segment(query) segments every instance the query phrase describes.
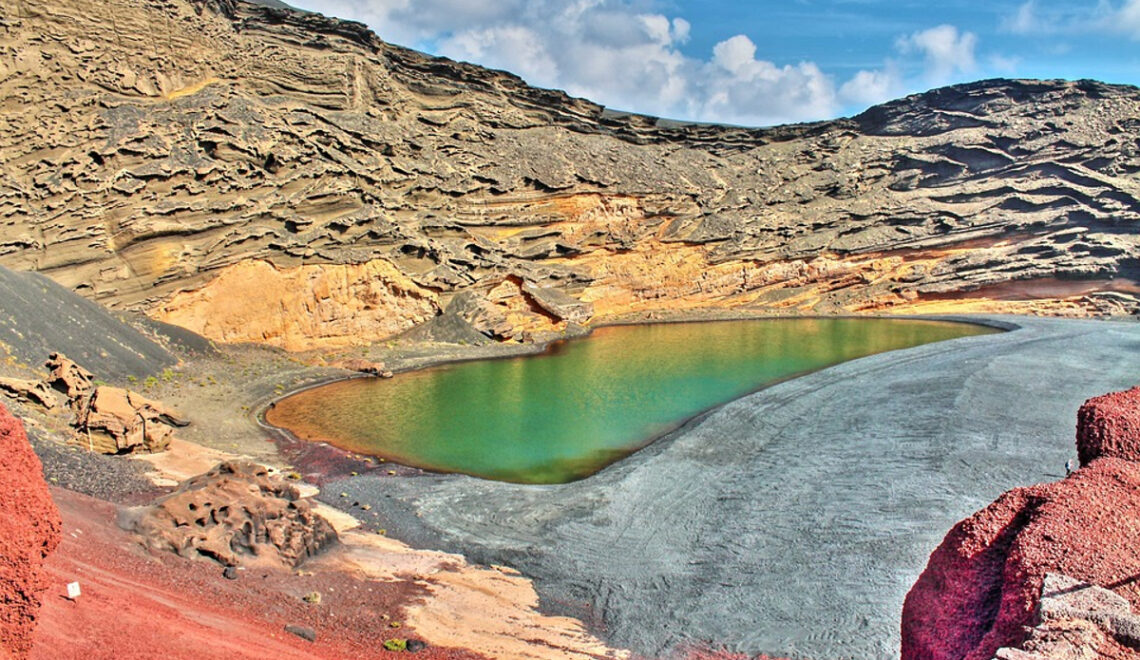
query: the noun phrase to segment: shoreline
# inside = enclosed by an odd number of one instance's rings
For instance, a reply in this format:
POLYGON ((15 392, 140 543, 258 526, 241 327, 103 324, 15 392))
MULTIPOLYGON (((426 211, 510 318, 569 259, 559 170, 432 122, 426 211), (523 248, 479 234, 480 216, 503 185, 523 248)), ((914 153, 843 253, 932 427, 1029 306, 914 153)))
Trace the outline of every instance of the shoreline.
MULTIPOLYGON (((440 356, 436 359, 429 358, 410 365, 402 364, 390 370, 394 375, 427 370, 450 365, 485 360, 504 360, 547 355, 553 352, 556 346, 563 343, 588 340, 596 330, 613 327, 666 324, 690 324, 744 321, 819 320, 837 319, 923 321, 964 324, 992 328, 1002 332, 1017 331, 1021 326, 1015 322, 990 316, 950 315, 925 316, 921 315, 892 316, 888 315, 863 316, 857 315, 813 316, 756 316, 744 314, 731 314, 714 318, 688 317, 654 320, 618 320, 582 328, 582 332, 569 336, 550 339, 540 343, 511 345, 491 344, 478 347, 490 349, 463 356, 440 356)), ((283 444, 298 445, 319 443, 343 453, 346 459, 355 456, 370 456, 383 459, 384 463, 427 474, 466 474, 461 472, 449 472, 398 463, 387 457, 351 451, 325 441, 311 441, 298 437, 287 428, 275 426, 266 419, 266 413, 278 403, 300 393, 344 381, 378 377, 367 373, 353 373, 320 379, 262 401, 253 408, 253 419, 258 426, 273 437, 280 451, 283 444)), ((677 421, 630 450, 615 462, 619 462, 655 443, 680 429, 726 405, 787 381, 803 377, 835 365, 828 365, 791 374, 762 384, 726 401, 719 402, 677 421)))
MULTIPOLYGON (((881 379, 864 368, 879 363, 898 365, 908 372, 931 355, 968 357, 979 350, 974 344, 1021 345, 1048 339, 1048 327, 1076 327, 1090 334, 1140 335, 1140 324, 1129 321, 1075 321, 1029 317, 952 315, 948 316, 850 317, 960 322, 1018 331, 972 336, 873 355, 785 379, 691 417, 627 457, 582 480, 554 486, 529 486, 416 470, 387 475, 388 463, 358 475, 333 470, 319 481, 321 504, 349 514, 369 529, 382 526, 408 547, 455 553, 477 566, 509 566, 522 572, 538 590, 534 610, 548 616, 569 616, 586 623, 586 630, 610 645, 652 657, 685 644, 710 642, 739 651, 829 657, 825 652, 751 638, 758 633, 731 624, 732 611, 701 615, 723 587, 701 587, 682 598, 688 574, 719 584, 777 571, 733 568, 731 560, 703 558, 705 544, 715 556, 727 530, 747 539, 759 529, 778 528, 770 521, 749 527, 750 515, 769 505, 738 506, 771 489, 763 476, 780 479, 787 466, 746 469, 743 482, 735 464, 763 457, 764 447, 748 447, 748 437, 720 431, 726 423, 773 425, 764 415, 779 417, 798 407, 788 390, 817 399, 828 389, 877 389, 881 379), (687 613, 684 625, 662 625, 661 610, 680 606, 687 613), (699 442, 728 439, 734 444, 713 454, 699 451, 699 442), (761 401, 779 401, 763 415, 745 412, 761 401), (361 513, 363 504, 384 515, 377 523, 361 513), (603 577, 596 572, 607 561, 617 573, 603 577), (648 584, 642 563, 660 574, 648 584), (645 558, 636 567, 624 562, 633 556, 645 558), (712 528, 703 527, 711 514, 718 520, 712 528), (668 549, 663 556, 658 544, 667 541, 668 549), (620 525, 627 531, 607 538, 620 525), (692 546, 693 537, 707 540, 692 546)), ((195 436, 184 441, 208 454, 218 448, 289 470, 287 453, 273 437, 281 431, 258 423, 263 407, 250 407, 244 418, 252 428, 252 455, 216 424, 219 419, 245 433, 227 414, 258 395, 264 402, 356 374, 302 361, 282 352, 255 347, 224 347, 219 355, 192 359, 183 374, 148 395, 164 401, 163 390, 195 404, 195 436), (299 382, 291 391, 274 393, 275 384, 290 378, 299 382), (206 381, 233 371, 233 383, 206 381)), ((861 402, 833 415, 844 437, 867 432, 849 420, 853 411, 888 414, 899 407, 894 396, 880 406, 861 402)), ((406 348, 406 363, 425 368, 479 357, 424 354, 435 346, 406 348)), ((994 499, 993 486, 963 489, 958 514, 968 513, 994 499)), ((934 541, 914 554, 921 563, 956 517, 924 527, 934 541)), ((906 417, 937 412, 947 401, 927 401, 890 423, 911 423, 906 417)), ((1127 365, 1128 352, 1108 361, 1081 357, 1080 365, 1108 364, 1115 372, 1127 365)), ((503 358, 547 351, 548 344, 511 346, 503 358)), ((856 632, 851 645, 866 657, 890 657, 890 653, 879 654, 856 632)), ((811 547, 819 538, 815 531, 803 541, 785 541, 784 548, 811 547)), ((1039 471, 1005 470, 1015 486, 1039 471)), ((773 627, 810 625, 802 610, 791 623, 776 619, 773 627)), ((1038 387, 1039 375, 1023 373, 1010 381, 1038 387)), ((801 420, 772 438, 802 436, 801 420)), ((824 490, 847 476, 811 480, 824 490)), ((745 589, 747 603, 764 596, 766 589, 745 589)), ((908 577, 894 583, 909 588, 921 567, 919 563, 908 577)), ((833 416, 816 411, 806 419, 818 424, 833 416)), ((1104 375, 1090 395, 1118 387, 1104 384, 1104 375)), ((897 629, 897 612, 879 619, 897 629)), ((344 466, 354 459, 351 453, 336 449, 344 466)), ((799 580, 795 569, 783 577, 792 584, 799 580)), ((699 322, 711 319, 689 318, 662 322, 699 322)), ((944 504, 930 507, 934 514, 947 508, 944 504)), ((1036 451, 1030 464, 1049 452, 1036 451)))
POLYGON ((862 657, 897 657, 898 607, 934 546, 954 523, 1008 488, 1050 478, 1071 450, 1069 407, 1095 394, 1129 384, 1140 370, 1119 347, 1140 339, 1140 324, 989 316, 990 323, 1020 325, 1021 331, 968 337, 864 357, 779 383, 701 415, 628 457, 583 480, 554 486, 531 486, 485 481, 461 475, 426 474, 409 480, 363 475, 332 480, 325 492, 346 491, 350 501, 388 506, 395 535, 412 545, 460 553, 478 564, 509 564, 535 580, 544 611, 578 617, 606 641, 652 657, 693 641, 725 642, 732 651, 827 658, 854 652, 862 657), (1035 372, 1042 359, 1061 363, 1084 381, 1038 392, 1050 380, 1035 372), (801 602, 794 616, 772 618, 773 595, 787 592, 791 584, 801 602), (885 564, 856 552, 842 570, 824 569, 850 548, 861 547, 874 538, 885 564), (853 508, 886 506, 887 520, 851 518, 853 508), (996 363, 1014 362, 994 383, 978 381, 996 363), (798 631, 822 628, 832 632, 806 645, 798 631), (749 553, 721 555, 743 539, 758 545, 749 553), (743 616, 771 622, 761 630, 737 620, 743 616), (1061 423, 1042 437, 1038 417, 1061 423), (853 503, 881 491, 887 499, 853 503), (875 476, 883 460, 892 477, 875 476), (917 530, 897 538, 899 525, 917 530), (837 582, 817 581, 816 569, 837 582), (774 532, 781 543, 762 540, 774 532), (1024 390, 1006 390, 1007 380, 1024 390), (682 622, 669 612, 687 612, 682 622), (853 473, 842 465, 864 466, 853 473))

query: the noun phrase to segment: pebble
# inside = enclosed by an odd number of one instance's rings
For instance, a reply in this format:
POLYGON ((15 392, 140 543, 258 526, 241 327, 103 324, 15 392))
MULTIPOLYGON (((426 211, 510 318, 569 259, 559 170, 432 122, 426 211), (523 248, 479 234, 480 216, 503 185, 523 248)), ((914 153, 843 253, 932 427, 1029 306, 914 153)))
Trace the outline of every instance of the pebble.
POLYGON ((227 566, 223 572, 223 577, 230 580, 234 580, 238 579, 238 571, 236 567, 232 566, 227 566))
POLYGON ((316 632, 311 628, 294 624, 290 624, 285 626, 284 630, 310 642, 316 642, 316 632))

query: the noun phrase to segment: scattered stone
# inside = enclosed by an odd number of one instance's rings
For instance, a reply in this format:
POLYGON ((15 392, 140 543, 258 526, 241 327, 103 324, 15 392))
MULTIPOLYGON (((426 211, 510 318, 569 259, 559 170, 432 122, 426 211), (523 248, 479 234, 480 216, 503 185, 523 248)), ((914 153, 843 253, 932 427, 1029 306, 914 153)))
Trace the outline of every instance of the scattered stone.
POLYGON ((405 639, 394 638, 384 641, 383 645, 386 650, 394 652, 402 652, 407 651, 407 640, 405 639))
POLYGON ((295 486, 269 474, 264 467, 245 461, 226 461, 206 473, 182 482, 174 492, 159 499, 153 505, 129 511, 124 517, 124 526, 140 534, 145 545, 153 549, 172 551, 189 558, 208 558, 229 566, 262 562, 294 568, 336 542, 336 533, 328 522, 313 511, 309 502, 301 498, 295 486))
POLYGON ((227 566, 223 571, 223 577, 230 580, 234 580, 238 579, 238 571, 237 567, 233 566, 227 566))
POLYGON ((312 604, 321 604, 322 596, 320 592, 315 591, 307 594, 301 598, 306 602, 312 604))
POLYGON ((316 633, 314 629, 305 626, 290 624, 285 626, 284 630, 310 642, 316 642, 316 633))
POLYGON ((427 643, 421 640, 413 639, 408 639, 406 645, 406 650, 409 652, 418 652, 423 650, 427 648, 427 643))

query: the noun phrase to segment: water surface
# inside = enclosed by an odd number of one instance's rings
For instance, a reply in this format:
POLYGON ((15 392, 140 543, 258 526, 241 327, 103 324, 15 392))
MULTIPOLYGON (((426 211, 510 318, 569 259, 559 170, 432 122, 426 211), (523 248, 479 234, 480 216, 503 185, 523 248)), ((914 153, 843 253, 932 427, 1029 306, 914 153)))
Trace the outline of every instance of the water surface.
POLYGON ((560 483, 582 478, 640 448, 697 413, 787 377, 866 355, 964 336, 995 332, 985 327, 950 322, 874 319, 781 319, 605 327, 584 339, 559 343, 543 355, 459 363, 399 375, 392 379, 351 379, 304 391, 282 400, 266 414, 267 421, 307 440, 325 441, 345 449, 437 471, 465 473, 491 479, 528 483, 560 483))

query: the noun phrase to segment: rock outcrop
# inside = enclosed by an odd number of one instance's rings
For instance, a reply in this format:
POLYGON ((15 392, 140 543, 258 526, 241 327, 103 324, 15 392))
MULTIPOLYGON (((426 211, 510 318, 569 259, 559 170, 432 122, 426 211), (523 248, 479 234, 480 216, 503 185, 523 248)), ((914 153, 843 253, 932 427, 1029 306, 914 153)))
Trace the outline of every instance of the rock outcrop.
POLYGON ((0 163, 10 184, 0 188, 0 266, 38 271, 115 309, 141 311, 223 341, 260 341, 297 350, 369 342, 429 321, 465 293, 484 334, 522 339, 586 320, 665 309, 738 308, 771 314, 897 312, 1004 311, 1077 315, 1131 313, 1139 309, 1140 89, 1091 82, 993 80, 942 89, 885 104, 851 119, 767 129, 691 125, 620 113, 549 90, 534 89, 510 74, 428 56, 383 42, 359 24, 232 0, 107 1, 96 12, 79 0, 14 3, 0 11, 0 95, 12 107, 0 119, 0 163))
POLYGON ((138 450, 153 452, 167 450, 176 427, 188 425, 179 414, 163 404, 146 398, 135 392, 116 387, 98 386, 90 395, 79 399, 74 425, 81 443, 96 451, 114 454, 128 453, 138 450))
POLYGON ((1061 638, 1089 640, 1073 658, 1133 657, 1140 652, 1140 639, 1124 620, 1121 599, 1134 611, 1140 611, 1140 546, 1135 541, 1140 521, 1140 452, 1125 449, 1140 448, 1139 428, 1110 418, 1116 413, 1129 420, 1135 405, 1137 389, 1091 400, 1083 406, 1078 437, 1088 462, 1063 481, 1016 489, 954 527, 932 555, 926 568, 906 598, 902 621, 902 657, 906 660, 991 660, 999 650, 1005 660, 1029 660, 1017 652, 1038 653, 1061 638), (1114 592, 1100 615, 1058 616, 1059 609, 1048 601, 1042 606, 1042 594, 1055 591, 1046 580, 1051 573, 1114 592), (1095 655, 1101 644, 1106 648, 1122 645, 1130 650, 1124 655, 1095 655))
POLYGON ((207 472, 184 482, 172 493, 159 499, 151 506, 127 513, 123 525, 141 535, 142 542, 151 549, 174 552, 189 558, 207 558, 229 566, 260 563, 294 568, 337 541, 336 533, 327 521, 312 511, 309 502, 301 498, 296 488, 269 474, 265 468, 248 462, 227 461, 207 472))
POLYGON ((0 377, 0 391, 19 400, 35 403, 51 410, 57 405, 57 401, 50 387, 43 381, 0 377))
POLYGON ((0 509, 3 513, 0 517, 0 657, 26 658, 31 650, 33 633, 43 591, 46 587, 41 567, 45 559, 60 543, 61 525, 60 514, 50 496, 40 462, 30 446, 21 422, 0 405, 0 509))
POLYGON ((52 352, 44 366, 49 372, 44 383, 65 396, 74 409, 78 408, 80 403, 91 391, 94 387, 94 375, 62 353, 52 352))
POLYGON ((175 428, 189 425, 179 413, 159 402, 148 399, 137 392, 104 385, 96 386, 93 374, 61 353, 52 353, 45 365, 50 373, 38 387, 45 391, 53 389, 64 395, 75 416, 72 423, 79 443, 91 450, 109 454, 120 454, 140 450, 151 452, 162 451, 168 447, 175 428))

